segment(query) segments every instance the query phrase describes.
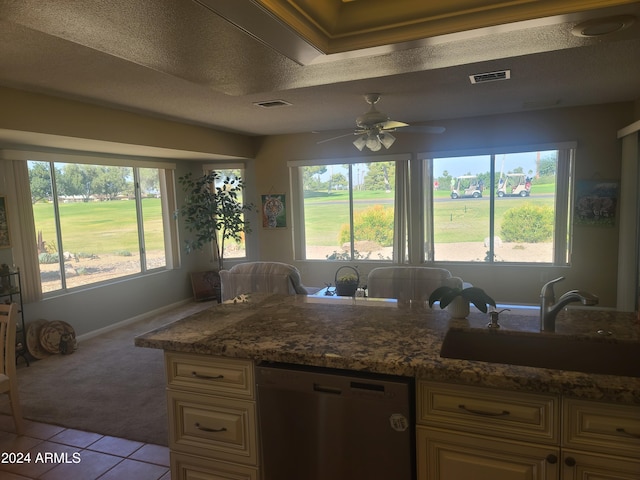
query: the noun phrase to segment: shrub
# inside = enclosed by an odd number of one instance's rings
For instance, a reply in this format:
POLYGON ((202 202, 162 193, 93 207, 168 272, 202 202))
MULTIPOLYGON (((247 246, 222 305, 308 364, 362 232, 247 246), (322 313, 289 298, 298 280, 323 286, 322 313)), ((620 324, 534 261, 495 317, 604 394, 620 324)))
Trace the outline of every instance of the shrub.
MULTIPOLYGON (((376 242, 380 245, 384 247, 392 246, 393 242, 394 224, 394 212, 392 208, 386 208, 381 205, 374 205, 354 214, 354 241, 360 241, 367 240, 376 242)), ((339 241, 341 245, 350 241, 350 236, 349 225, 342 225, 339 235, 339 241)))
POLYGON ((510 209, 505 212, 502 222, 501 231, 502 240, 509 242, 516 242, 537 243, 551 240, 553 232, 554 218, 553 209, 547 206, 537 206, 527 203, 522 206, 510 209))
POLYGON ((59 257, 57 253, 48 253, 44 252, 46 253, 40 253, 38 256, 38 260, 40 264, 54 264, 59 262, 59 257))

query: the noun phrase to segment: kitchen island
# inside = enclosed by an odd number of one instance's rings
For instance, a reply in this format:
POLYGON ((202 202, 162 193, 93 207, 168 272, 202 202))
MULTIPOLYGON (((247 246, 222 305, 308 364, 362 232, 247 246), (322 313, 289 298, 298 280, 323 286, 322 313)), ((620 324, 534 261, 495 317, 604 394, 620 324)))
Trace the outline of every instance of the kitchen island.
MULTIPOLYGON (((428 463, 425 456, 438 455, 428 437, 434 432, 445 434, 433 415, 425 416, 425 411, 432 407, 430 396, 443 385, 472 389, 474 396, 495 392, 498 400, 508 394, 527 396, 548 398, 548 412, 533 415, 546 423, 550 432, 543 437, 531 435, 531 446, 555 452, 543 455, 545 469, 553 468, 559 462, 547 460, 560 456, 561 399, 569 399, 625 407, 624 415, 631 423, 624 435, 629 437, 632 449, 639 445, 640 418, 640 378, 588 374, 577 372, 442 358, 439 353, 445 334, 450 327, 486 328, 487 315, 474 310, 465 320, 453 320, 447 311, 399 305, 394 301, 362 298, 330 298, 299 296, 254 296, 249 303, 222 304, 137 337, 136 346, 166 350, 170 396, 173 378, 180 376, 180 354, 187 360, 212 359, 223 362, 243 361, 245 377, 242 381, 248 399, 255 403, 252 366, 261 362, 275 362, 416 378, 418 437, 418 479, 439 478, 437 473, 427 472, 427 465, 438 463, 433 457, 428 463)), ((614 339, 640 341, 640 330, 635 314, 579 309, 562 312, 558 317, 556 335, 585 335, 600 330, 609 331, 614 339)), ((189 442, 179 442, 181 421, 188 421, 193 406, 169 406, 173 471, 176 479, 186 477, 185 456, 192 463, 207 452, 195 448, 196 456, 190 457, 189 442)), ((535 312, 515 311, 501 315, 502 330, 538 331, 538 318, 535 312)), ((260 478, 258 455, 254 452, 249 460, 223 456, 218 464, 231 465, 237 463, 251 466, 247 478, 260 478)), ((463 423, 452 428, 466 438, 481 433, 491 433, 490 427, 463 423)), ((525 432, 498 432, 501 438, 527 439, 525 432)), ((239 399, 251 413, 248 422, 255 422, 255 405, 239 399)), ((184 366, 183 375, 202 376, 189 366, 184 366)), ((624 471, 637 469, 640 479, 640 464, 633 464, 624 471)), ((544 478, 540 477, 512 477, 499 475, 495 478, 544 478)), ((567 435, 566 444, 572 447, 571 438, 567 435)), ((255 441, 246 447, 256 449, 255 441)), ((574 407, 568 406, 564 418, 574 407)), ((229 399, 242 396, 231 393, 229 399)))

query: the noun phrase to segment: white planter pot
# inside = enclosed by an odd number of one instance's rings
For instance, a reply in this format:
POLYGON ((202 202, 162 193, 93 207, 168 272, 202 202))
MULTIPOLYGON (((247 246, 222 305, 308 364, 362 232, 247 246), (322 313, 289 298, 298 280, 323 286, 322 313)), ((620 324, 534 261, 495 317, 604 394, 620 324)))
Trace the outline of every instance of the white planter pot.
POLYGON ((470 312, 470 306, 468 301, 461 297, 457 297, 445 308, 450 314, 452 318, 457 319, 463 319, 467 317, 470 312))

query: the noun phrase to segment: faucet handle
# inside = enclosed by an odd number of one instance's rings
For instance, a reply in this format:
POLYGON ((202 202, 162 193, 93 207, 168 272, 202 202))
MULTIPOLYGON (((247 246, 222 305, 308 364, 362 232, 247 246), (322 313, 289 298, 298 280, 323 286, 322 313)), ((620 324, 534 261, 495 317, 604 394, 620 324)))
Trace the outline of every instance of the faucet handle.
POLYGON ((540 293, 541 298, 544 298, 548 300, 555 301, 554 284, 559 282, 565 279, 565 277, 561 276, 544 284, 541 290, 541 295, 540 293))

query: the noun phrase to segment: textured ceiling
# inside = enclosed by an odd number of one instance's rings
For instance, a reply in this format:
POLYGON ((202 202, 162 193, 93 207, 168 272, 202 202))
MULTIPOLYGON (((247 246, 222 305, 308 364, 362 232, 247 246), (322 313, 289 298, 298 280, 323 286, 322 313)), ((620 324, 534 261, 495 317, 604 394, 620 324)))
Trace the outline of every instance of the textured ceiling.
POLYGON ((377 91, 383 95, 377 107, 398 121, 439 123, 445 119, 521 111, 546 105, 569 106, 638 100, 640 96, 640 21, 627 30, 602 38, 582 38, 571 35, 570 30, 581 19, 628 12, 640 17, 640 2, 628 2, 623 6, 554 18, 547 22, 529 22, 435 38, 422 42, 321 57, 303 66, 260 41, 194 0, 96 0, 43 2, 39 0, 0 0, 0 84, 220 129, 254 135, 340 130, 353 127, 355 118, 367 109, 362 94, 377 91), (468 75, 510 68, 511 80, 471 86, 468 75), (253 102, 282 99, 292 106, 264 109, 253 102))

